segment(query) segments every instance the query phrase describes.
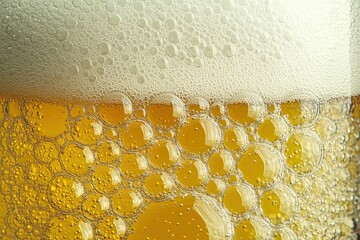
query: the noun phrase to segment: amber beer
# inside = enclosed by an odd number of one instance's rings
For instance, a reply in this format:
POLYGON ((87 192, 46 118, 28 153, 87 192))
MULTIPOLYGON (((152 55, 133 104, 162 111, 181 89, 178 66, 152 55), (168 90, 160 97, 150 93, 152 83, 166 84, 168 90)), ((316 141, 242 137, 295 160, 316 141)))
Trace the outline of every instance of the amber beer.
POLYGON ((170 239, 231 240, 357 239, 359 220, 360 92, 358 70, 359 54, 352 48, 359 39, 358 22, 353 18, 360 10, 358 2, 341 1, 294 2, 238 1, 99 1, 0 1, 0 14, 3 18, 0 35, 0 239, 93 239, 166 240, 170 239))

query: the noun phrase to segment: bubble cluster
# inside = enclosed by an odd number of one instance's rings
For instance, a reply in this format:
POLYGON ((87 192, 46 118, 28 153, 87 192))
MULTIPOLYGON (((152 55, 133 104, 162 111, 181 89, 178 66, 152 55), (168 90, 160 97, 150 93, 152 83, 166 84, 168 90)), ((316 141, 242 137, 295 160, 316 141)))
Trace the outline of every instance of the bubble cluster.
POLYGON ((39 239, 185 239, 319 239, 354 239, 356 234, 353 222, 358 223, 358 168, 360 115, 359 110, 359 97, 347 98, 321 102, 294 102, 298 106, 313 106, 316 111, 300 108, 284 113, 284 107, 288 102, 270 104, 249 102, 209 102, 203 99, 188 100, 169 94, 162 94, 141 104, 123 94, 115 94, 117 102, 108 101, 93 105, 82 102, 53 102, 16 98, 1 98, 0 157, 0 239, 20 239, 30 236, 39 239), (60 119, 54 121, 53 112, 60 110, 60 119), (55 132, 56 128, 53 124, 60 126, 61 132, 55 132), (40 124, 42 131, 35 130, 40 124))
MULTIPOLYGON (((86 1, 76 0, 59 3, 25 1, 17 4, 7 0, 0 3, 0 83, 2 93, 58 98, 78 98, 100 102, 106 95, 121 91, 136 99, 151 99, 167 91, 186 97, 202 96, 206 98, 230 99, 240 92, 256 92, 271 101, 285 101, 292 97, 299 89, 303 90, 305 99, 313 97, 310 90, 321 98, 355 95, 360 93, 357 45, 359 41, 358 26, 358 6, 356 0, 346 2, 337 0, 330 3, 323 1, 314 3, 310 0, 305 2, 223 1, 190 0, 158 1, 86 1)), ((131 111, 123 98, 124 106, 113 113, 108 113, 106 103, 100 111, 102 120, 113 125, 122 123, 131 111)), ((250 106, 249 113, 241 121, 250 121, 256 114, 250 106)), ((155 110, 149 112, 150 119, 155 110)), ((230 116, 234 117, 230 108, 230 116)))

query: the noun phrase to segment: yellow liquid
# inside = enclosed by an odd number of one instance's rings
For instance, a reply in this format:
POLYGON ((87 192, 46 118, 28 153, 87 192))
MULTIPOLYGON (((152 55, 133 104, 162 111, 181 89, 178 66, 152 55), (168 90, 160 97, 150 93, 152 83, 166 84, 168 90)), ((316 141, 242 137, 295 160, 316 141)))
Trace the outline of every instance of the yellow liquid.
POLYGON ((356 231, 352 221, 357 221, 358 178, 360 108, 359 97, 336 99, 321 102, 301 101, 267 104, 233 103, 214 103, 199 99, 186 101, 172 95, 161 95, 149 102, 139 103, 120 93, 114 101, 107 101, 97 104, 69 101, 46 101, 37 99, 6 97, 0 98, 0 239, 146 239, 150 240, 191 239, 356 239, 356 231))

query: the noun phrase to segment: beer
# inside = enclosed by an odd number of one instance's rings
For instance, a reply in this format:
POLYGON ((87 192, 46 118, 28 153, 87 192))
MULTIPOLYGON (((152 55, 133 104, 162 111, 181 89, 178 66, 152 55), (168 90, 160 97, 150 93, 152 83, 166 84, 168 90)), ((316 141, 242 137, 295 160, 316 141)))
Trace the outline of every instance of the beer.
POLYGON ((356 50, 352 50, 358 39, 356 15, 360 10, 358 3, 338 0, 331 3, 325 1, 296 3, 251 1, 107 1, 72 1, 59 2, 16 2, 4 1, 0 3, 0 15, 4 16, 1 31, 0 87, 0 239, 200 239, 260 239, 357 239, 359 219, 360 93, 356 50), (316 39, 324 34, 328 37, 316 39))

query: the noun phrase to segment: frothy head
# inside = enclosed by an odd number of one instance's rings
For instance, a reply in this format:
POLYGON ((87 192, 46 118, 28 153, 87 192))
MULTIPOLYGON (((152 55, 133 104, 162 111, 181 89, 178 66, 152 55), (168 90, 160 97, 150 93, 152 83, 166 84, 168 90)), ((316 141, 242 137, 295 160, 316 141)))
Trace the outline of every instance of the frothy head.
POLYGON ((44 97, 77 97, 98 101, 111 92, 119 91, 141 99, 165 92, 171 92, 184 97, 201 96, 205 98, 227 99, 245 92, 253 92, 269 101, 280 101, 291 98, 296 93, 302 93, 305 98, 314 96, 324 98, 354 95, 360 93, 359 52, 359 24, 356 19, 360 12, 359 3, 342 0, 331 1, 324 0, 314 1, 253 1, 247 0, 197 1, 184 0, 146 1, 115 0, 29 1, 14 2, 8 0, 0 2, 0 92, 10 94, 33 95, 44 97))

